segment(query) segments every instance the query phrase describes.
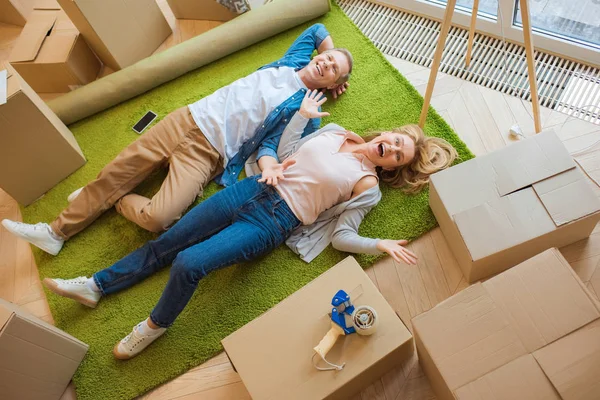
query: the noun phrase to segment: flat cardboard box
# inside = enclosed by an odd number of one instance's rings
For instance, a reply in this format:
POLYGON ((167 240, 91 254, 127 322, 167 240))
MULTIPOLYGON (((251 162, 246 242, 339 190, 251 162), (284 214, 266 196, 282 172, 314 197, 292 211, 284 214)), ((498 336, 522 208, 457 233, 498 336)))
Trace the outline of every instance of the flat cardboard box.
POLYGON ((430 186, 430 205, 451 248, 468 282, 474 282, 505 270, 551 247, 561 247, 589 236, 600 218, 600 201, 593 192, 590 182, 578 168, 562 143, 553 131, 547 131, 486 155, 473 159, 432 175, 430 186))
POLYGON ((36 399, 59 399, 62 395, 79 365, 87 352, 88 345, 47 323, 27 313, 17 306, 0 298, 0 372, 0 398, 7 399, 31 400, 36 399))
POLYGON ((116 71, 133 64, 151 55, 172 32, 170 27, 155 0, 59 0, 60 5, 85 39, 88 44, 104 64, 116 71))
POLYGON ((34 11, 30 14, 29 19, 17 41, 10 55, 9 60, 11 64, 37 93, 63 93, 95 80, 101 68, 100 62, 56 2, 52 0, 36 3, 34 11))
POLYGON ((238 14, 229 10, 228 8, 220 4, 214 0, 167 0, 168 3, 174 15, 177 19, 207 20, 218 21, 228 21, 238 16, 238 14))
MULTIPOLYGON (((411 334, 362 269, 352 257, 348 257, 259 317, 225 338, 222 343, 231 362, 254 400, 331 399, 347 399, 413 355, 413 343, 411 334), (355 334, 340 337, 327 356, 328 361, 336 364, 347 363, 342 371, 318 371, 312 364, 313 349, 331 328, 330 314, 332 297, 340 288, 348 292, 354 305, 369 305, 375 309, 379 318, 378 330, 371 336, 362 336, 355 334)), ((321 361, 320 366, 327 366, 321 361)))
POLYGON ((21 204, 26 205, 30 204, 58 183, 87 162, 80 148, 71 132, 16 72, 9 68, 9 76, 7 80, 7 103, 0 106, 0 187, 21 204))
POLYGON ((543 399, 588 400, 600 398, 600 304, 590 293, 558 250, 554 247, 482 283, 476 283, 412 320, 418 354, 422 366, 439 400, 516 400, 543 399))

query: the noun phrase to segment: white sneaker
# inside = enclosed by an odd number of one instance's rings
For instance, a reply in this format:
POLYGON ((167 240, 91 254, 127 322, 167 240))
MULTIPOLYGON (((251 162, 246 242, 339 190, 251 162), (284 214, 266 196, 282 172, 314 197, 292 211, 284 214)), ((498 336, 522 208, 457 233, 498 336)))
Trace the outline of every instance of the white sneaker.
POLYGON ((131 333, 129 334, 115 345, 113 349, 113 354, 117 359, 126 360, 132 358, 141 352, 155 340, 161 336, 166 330, 164 327, 156 330, 158 332, 151 334, 144 334, 139 327, 143 324, 147 324, 145 320, 134 327, 131 333))
POLYGON ((84 277, 80 277, 69 280, 45 278, 42 283, 51 291, 61 296, 69 298, 91 308, 95 308, 101 297, 101 293, 91 290, 86 283, 89 278, 84 277))
POLYGON ((80 194, 83 189, 83 187, 80 188, 74 191, 68 196, 67 201, 70 203, 80 194))
POLYGON ((25 240, 46 252, 52 255, 57 255, 60 251, 64 243, 64 240, 60 238, 56 238, 52 233, 52 231, 49 225, 45 223, 40 223, 33 225, 4 219, 1 224, 10 232, 14 235, 25 240))

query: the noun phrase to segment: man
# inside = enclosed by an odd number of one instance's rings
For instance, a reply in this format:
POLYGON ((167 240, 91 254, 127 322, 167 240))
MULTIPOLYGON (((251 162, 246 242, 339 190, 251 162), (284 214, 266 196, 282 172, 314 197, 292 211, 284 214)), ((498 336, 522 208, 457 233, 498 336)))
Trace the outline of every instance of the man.
MULTIPOLYGON (((59 254, 64 242, 88 226, 113 204, 121 215, 149 231, 161 232, 175 222, 202 191, 205 185, 212 179, 225 186, 235 183, 248 158, 253 154, 261 167, 276 161, 279 139, 287 123, 299 108, 307 90, 332 89, 334 98, 345 92, 352 69, 352 57, 347 50, 334 48, 332 39, 323 24, 315 24, 300 35, 282 58, 190 105, 172 112, 145 134, 126 148, 100 172, 96 179, 70 196, 71 203, 50 225, 43 223, 32 225, 4 219, 1 223, 8 231, 53 255, 59 254), (150 199, 130 192, 156 169, 168 163, 170 170, 159 191, 150 199), (310 60, 315 49, 319 54, 310 60)), ((306 129, 306 134, 319 128, 320 118, 314 118, 306 129)))

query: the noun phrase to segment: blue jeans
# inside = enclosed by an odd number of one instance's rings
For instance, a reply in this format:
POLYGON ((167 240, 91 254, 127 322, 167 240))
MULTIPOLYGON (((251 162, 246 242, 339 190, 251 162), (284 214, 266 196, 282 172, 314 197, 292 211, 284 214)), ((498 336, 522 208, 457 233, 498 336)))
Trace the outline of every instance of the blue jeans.
POLYGON ((109 267, 96 273, 93 277, 103 295, 114 293, 136 284, 161 269, 171 264, 170 277, 159 301, 150 315, 151 320, 160 327, 169 327, 184 308, 192 296, 200 280, 210 272, 243 261, 251 260, 274 249, 285 241, 300 222, 275 189, 257 181, 261 176, 254 176, 243 180, 215 194, 191 210, 178 222, 158 238, 147 243, 109 267))

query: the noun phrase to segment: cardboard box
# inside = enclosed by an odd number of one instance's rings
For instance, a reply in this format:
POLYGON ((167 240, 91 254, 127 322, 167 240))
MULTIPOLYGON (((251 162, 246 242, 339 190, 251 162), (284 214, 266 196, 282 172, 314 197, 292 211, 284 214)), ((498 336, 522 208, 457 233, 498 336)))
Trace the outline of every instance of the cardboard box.
POLYGON ((89 45, 104 64, 115 70, 119 70, 151 55, 172 32, 170 27, 155 0, 59 0, 60 5, 83 36, 89 45))
POLYGON ((25 312, 17 306, 0 298, 0 372, 0 392, 3 399, 31 400, 36 399, 59 399, 62 395, 79 365, 83 359, 88 349, 88 345, 47 323, 25 312))
POLYGON ((239 15, 235 12, 233 12, 228 8, 220 4, 215 0, 167 0, 168 4, 177 19, 210 20, 217 21, 228 21, 239 15))
POLYGON ((0 0, 0 23, 4 23, 13 25, 24 26, 26 23, 29 15, 33 10, 33 5, 30 1, 26 0, 0 0))
POLYGON ((11 64, 37 93, 63 93, 95 80, 101 68, 100 62, 56 2, 52 0, 35 3, 35 8, 17 41, 10 55, 9 60, 11 64))
MULTIPOLYGON (((224 339, 222 343, 231 362, 254 400, 269 399, 273 400, 286 399, 347 399, 413 355, 413 343, 411 334, 362 269, 352 257, 348 257, 259 317, 224 339), (342 371, 318 371, 312 364, 313 349, 331 328, 331 299, 340 288, 350 294, 353 305, 369 305, 375 309, 379 318, 378 330, 371 336, 362 336, 355 334, 340 337, 327 356, 328 361, 337 364, 346 363, 342 371)), ((322 360, 319 365, 327 367, 322 360)))
POLYGON ((21 204, 26 205, 30 204, 63 179, 83 165, 86 161, 73 135, 68 129, 31 88, 14 71, 9 70, 10 75, 6 81, 7 87, 7 103, 0 105, 0 187, 21 204))
POLYGON ((557 249, 552 248, 485 282, 473 285, 412 320, 418 354, 422 366, 440 400, 519 400, 541 399, 589 400, 600 398, 600 304, 590 293, 557 249))
POLYGON ((553 131, 548 131, 508 146, 492 153, 476 158, 435 174, 431 178, 429 203, 452 250, 468 282, 473 282, 505 270, 551 247, 561 247, 589 236, 600 218, 600 200, 595 196, 587 179, 578 168, 562 143, 553 131))

